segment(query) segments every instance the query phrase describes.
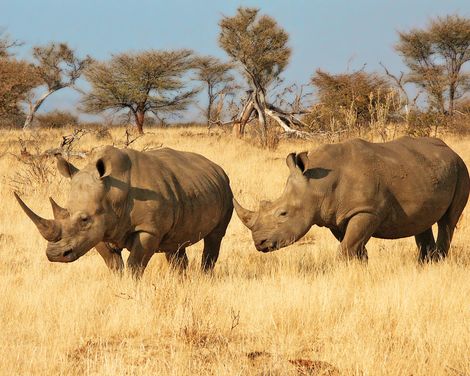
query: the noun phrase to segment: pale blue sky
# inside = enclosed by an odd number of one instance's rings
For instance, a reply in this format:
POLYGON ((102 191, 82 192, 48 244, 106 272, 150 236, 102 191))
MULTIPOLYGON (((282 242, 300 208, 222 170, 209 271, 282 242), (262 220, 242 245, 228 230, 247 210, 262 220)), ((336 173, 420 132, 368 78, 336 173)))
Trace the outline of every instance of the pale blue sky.
MULTIPOLYGON (((397 72, 404 67, 392 47, 397 40, 397 31, 425 25, 429 17, 454 13, 470 18, 470 0, 346 0, 234 1, 205 0, 201 1, 177 0, 170 1, 150 0, 88 0, 70 1, 48 0, 0 0, 0 26, 5 27, 11 36, 26 43, 17 50, 20 56, 27 56, 32 45, 47 43, 51 41, 67 42, 82 55, 89 54, 96 59, 108 59, 111 54, 130 50, 188 48, 202 54, 209 54, 224 58, 226 54, 218 47, 217 38, 219 30, 218 23, 222 15, 233 15, 239 5, 259 7, 263 13, 271 15, 289 34, 293 55, 284 76, 287 82, 306 83, 317 68, 333 72, 345 71, 349 64, 351 69, 359 68, 367 62, 367 70, 380 70, 379 61, 383 62, 393 71, 397 72)), ((56 93, 47 100, 42 111, 47 111, 56 108, 75 109, 79 96, 68 89, 56 93)))

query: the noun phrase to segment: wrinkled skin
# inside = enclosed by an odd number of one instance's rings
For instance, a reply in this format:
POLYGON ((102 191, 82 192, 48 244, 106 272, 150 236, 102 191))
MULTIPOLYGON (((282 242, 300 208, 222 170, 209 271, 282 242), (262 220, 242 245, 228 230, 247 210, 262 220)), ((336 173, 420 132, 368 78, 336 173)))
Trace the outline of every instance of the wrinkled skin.
POLYGON ((268 252, 290 245, 302 237, 314 225, 328 227, 339 242, 341 253, 348 259, 355 257, 367 261, 366 243, 372 237, 392 239, 414 236, 418 247, 420 261, 439 260, 447 255, 456 224, 468 200, 470 184, 467 168, 461 158, 440 139, 403 137, 391 142, 376 144, 357 139, 338 144, 324 145, 314 150, 288 156, 286 162, 291 171, 283 195, 273 202, 262 202, 257 213, 243 208, 234 200, 235 209, 242 222, 251 230, 255 246, 259 251, 268 252), (431 225, 438 223, 438 236, 435 242, 431 225))
POLYGON ((130 149, 120 150, 109 146, 98 150, 84 169, 79 170, 59 156, 57 165, 61 174, 71 179, 71 188, 68 203, 64 209, 51 199, 54 220, 43 219, 30 210, 15 193, 19 203, 48 242, 46 253, 49 260, 55 262, 73 262, 95 247, 110 269, 120 271, 123 267, 121 251, 124 247, 130 250, 128 265, 137 276, 141 275, 154 252, 165 252, 167 259, 173 267, 184 269, 188 263, 185 247, 204 239, 202 270, 212 270, 218 257, 221 242, 231 217, 233 207, 229 179, 220 167, 198 154, 181 152, 166 148, 143 153, 130 149))

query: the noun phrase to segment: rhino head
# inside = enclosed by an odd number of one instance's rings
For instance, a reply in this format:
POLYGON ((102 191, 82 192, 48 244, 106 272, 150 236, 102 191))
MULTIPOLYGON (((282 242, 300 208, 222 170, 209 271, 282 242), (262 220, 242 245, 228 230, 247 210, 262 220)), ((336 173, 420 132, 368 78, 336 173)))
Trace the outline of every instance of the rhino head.
POLYGON ((267 252, 272 251, 290 245, 299 239, 308 232, 314 221, 315 213, 313 209, 314 201, 311 194, 311 190, 309 178, 304 175, 305 163, 307 160, 307 154, 303 153, 296 155, 292 153, 287 156, 286 162, 290 172, 285 188, 281 196, 276 200, 272 202, 266 201, 261 201, 258 212, 251 211, 244 208, 234 199, 233 203, 237 214, 245 226, 251 230, 253 239, 256 247, 258 251, 267 252))
POLYGON ((108 158, 98 158, 95 162, 90 164, 81 171, 60 156, 57 156, 57 166, 60 173, 71 180, 71 187, 69 199, 66 208, 62 208, 50 197, 54 218, 51 220, 42 218, 33 212, 21 199, 16 193, 14 194, 21 207, 36 226, 41 234, 48 242, 46 254, 50 262, 70 262, 75 261, 104 239, 107 229, 116 224, 116 216, 106 196, 109 189, 108 177, 111 172, 111 165, 108 158))

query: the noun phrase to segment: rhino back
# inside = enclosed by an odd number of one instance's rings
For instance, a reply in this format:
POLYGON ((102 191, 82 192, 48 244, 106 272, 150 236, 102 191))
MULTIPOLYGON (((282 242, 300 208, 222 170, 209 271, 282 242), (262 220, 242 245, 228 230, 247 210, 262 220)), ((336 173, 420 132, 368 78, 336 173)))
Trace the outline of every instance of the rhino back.
POLYGON ((454 152, 441 140, 430 138, 418 138, 405 137, 386 143, 370 143, 363 140, 353 140, 334 145, 326 145, 309 153, 309 169, 313 166, 323 166, 332 171, 330 181, 325 181, 322 190, 325 197, 325 212, 332 213, 337 226, 358 212, 367 212, 375 214, 382 223, 374 236, 379 237, 390 238, 413 235, 425 230, 442 217, 452 201, 458 178, 463 163, 459 156, 454 152))
POLYGON ((131 210, 131 217, 138 230, 163 233, 162 250, 172 250, 181 246, 185 243, 193 243, 201 239, 214 229, 232 210, 232 194, 229 184, 229 180, 222 168, 201 155, 187 152, 182 152, 167 148, 143 153, 129 150, 129 154, 132 164, 130 198, 133 203, 131 210))

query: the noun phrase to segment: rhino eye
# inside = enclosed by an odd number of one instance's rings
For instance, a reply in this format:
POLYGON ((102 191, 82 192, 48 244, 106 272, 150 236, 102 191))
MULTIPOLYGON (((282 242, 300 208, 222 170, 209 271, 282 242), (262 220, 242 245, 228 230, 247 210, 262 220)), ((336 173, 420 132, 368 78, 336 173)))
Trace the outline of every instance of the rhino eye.
POLYGON ((80 217, 80 222, 84 224, 86 224, 89 220, 89 216, 85 214, 81 214, 80 217))
POLYGON ((279 212, 278 215, 279 217, 283 217, 287 216, 288 212, 287 214, 287 211, 283 210, 279 212))

